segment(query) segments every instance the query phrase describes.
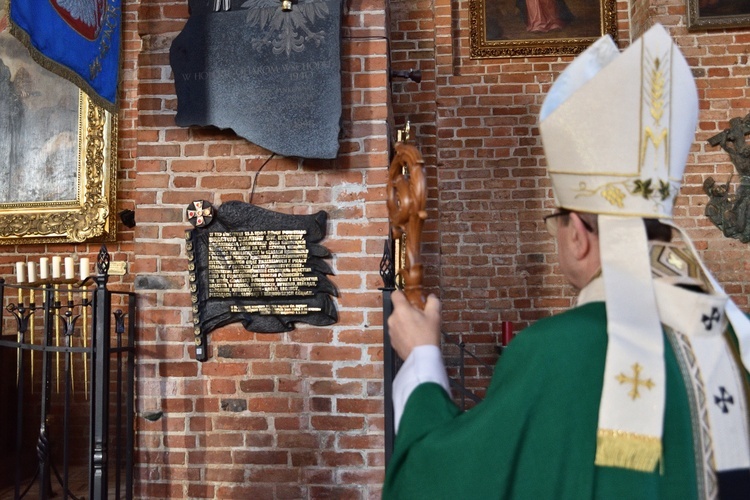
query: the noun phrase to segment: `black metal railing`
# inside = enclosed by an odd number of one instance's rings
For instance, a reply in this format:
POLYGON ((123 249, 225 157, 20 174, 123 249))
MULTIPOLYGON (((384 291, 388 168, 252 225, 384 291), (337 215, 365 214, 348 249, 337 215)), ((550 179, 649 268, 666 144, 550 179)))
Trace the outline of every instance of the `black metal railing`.
POLYGON ((11 449, 0 450, 14 467, 12 486, 0 484, 0 495, 4 498, 47 498, 132 499, 133 486, 135 338, 136 302, 134 293, 107 290, 109 256, 103 246, 97 261, 97 274, 79 281, 72 279, 47 279, 26 284, 9 284, 0 278, 0 354, 15 365, 15 376, 0 381, 16 397, 1 403, 14 408, 4 413, 0 433, 12 433, 16 436, 11 449))
MULTIPOLYGON (((448 333, 442 332, 443 344, 443 350, 446 351, 446 347, 456 347, 458 350, 458 356, 452 358, 456 365, 457 374, 453 377, 449 376, 450 385, 456 396, 457 403, 462 410, 466 410, 469 404, 467 400, 469 400, 474 404, 481 402, 483 398, 480 395, 468 388, 466 372, 467 358, 473 364, 471 365, 478 367, 488 374, 484 379, 488 379, 495 368, 490 364, 481 359, 467 347, 467 343, 462 340, 454 341, 448 333)), ((447 363, 450 370, 452 363, 447 363)))

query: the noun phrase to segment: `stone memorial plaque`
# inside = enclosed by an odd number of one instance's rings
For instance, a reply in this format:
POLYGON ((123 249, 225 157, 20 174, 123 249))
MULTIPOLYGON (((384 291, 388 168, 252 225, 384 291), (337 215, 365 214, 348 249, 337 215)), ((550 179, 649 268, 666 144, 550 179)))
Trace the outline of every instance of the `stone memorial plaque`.
POLYGON ((231 201, 223 204, 217 209, 204 201, 196 201, 188 207, 188 217, 196 228, 186 233, 196 350, 196 359, 204 361, 208 358, 207 334, 218 327, 240 321, 247 330, 262 333, 291 331, 297 321, 322 326, 337 322, 337 312, 332 297, 338 294, 328 276, 333 272, 325 260, 331 253, 319 243, 325 237, 327 216, 325 212, 303 216, 283 214, 241 202, 231 201))
POLYGON ((170 49, 170 63, 174 73, 177 102, 176 123, 181 126, 206 125, 232 129, 240 136, 281 156, 330 159, 337 157, 341 115, 340 40, 341 0, 299 0, 293 3, 290 11, 283 11, 280 0, 227 0, 216 2, 189 0, 191 14, 183 30, 174 40, 170 49), (215 2, 219 9, 230 9, 213 12, 215 2))

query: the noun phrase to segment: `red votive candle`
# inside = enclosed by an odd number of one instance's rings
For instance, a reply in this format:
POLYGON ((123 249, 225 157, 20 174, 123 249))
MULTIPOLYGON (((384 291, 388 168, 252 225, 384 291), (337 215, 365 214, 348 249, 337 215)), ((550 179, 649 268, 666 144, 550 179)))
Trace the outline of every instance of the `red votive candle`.
POLYGON ((507 346, 511 340, 513 336, 513 326, 512 322, 508 321, 502 321, 501 326, 502 327, 501 342, 503 346, 507 346))

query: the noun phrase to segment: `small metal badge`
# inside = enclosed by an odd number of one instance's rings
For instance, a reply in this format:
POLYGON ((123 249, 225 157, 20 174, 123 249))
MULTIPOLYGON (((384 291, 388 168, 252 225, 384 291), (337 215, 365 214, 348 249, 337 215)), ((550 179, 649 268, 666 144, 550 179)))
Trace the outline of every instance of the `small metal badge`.
POLYGON ((189 222, 195 227, 205 227, 209 225, 213 218, 213 207, 211 203, 204 200, 191 202, 186 211, 189 222))

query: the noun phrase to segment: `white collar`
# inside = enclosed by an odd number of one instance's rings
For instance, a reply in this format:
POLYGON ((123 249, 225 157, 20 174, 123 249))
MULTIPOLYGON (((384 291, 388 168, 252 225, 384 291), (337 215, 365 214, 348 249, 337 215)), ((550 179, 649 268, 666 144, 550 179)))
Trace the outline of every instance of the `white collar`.
MULTIPOLYGON (((654 284, 660 321, 671 328, 689 336, 696 335, 707 335, 720 334, 725 330, 727 321, 725 310, 728 299, 725 295, 696 292, 675 285, 663 278, 654 278, 654 284)), ((594 302, 605 300, 604 282, 600 276, 593 280, 580 291, 577 302, 579 306, 594 302)))

